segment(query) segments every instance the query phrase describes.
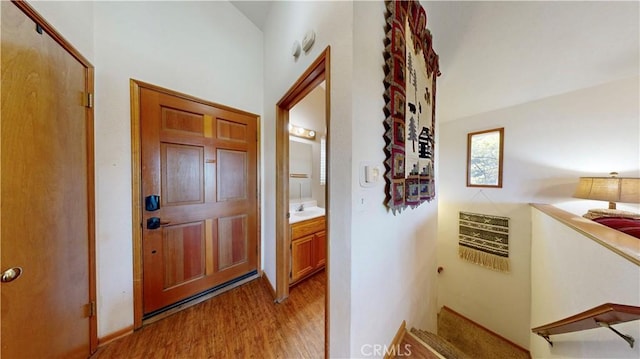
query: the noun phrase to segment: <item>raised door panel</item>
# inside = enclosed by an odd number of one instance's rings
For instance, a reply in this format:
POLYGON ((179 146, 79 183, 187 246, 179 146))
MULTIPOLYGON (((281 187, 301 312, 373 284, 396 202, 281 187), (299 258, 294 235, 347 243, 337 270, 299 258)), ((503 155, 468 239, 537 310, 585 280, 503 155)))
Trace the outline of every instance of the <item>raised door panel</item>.
POLYGON ((248 143, 248 138, 247 125, 230 121, 223 119, 217 119, 217 138, 221 140, 225 140, 244 143, 248 143))
POLYGON ((314 238, 313 234, 308 236, 292 241, 291 252, 291 281, 292 283, 315 271, 316 265, 314 258, 314 238))
POLYGON ((162 252, 164 269, 163 273, 165 290, 205 276, 205 221, 174 226, 168 226, 163 229, 163 241, 162 252))
POLYGON ((247 247, 248 243, 247 230, 247 221, 248 219, 246 215, 241 215, 237 216, 221 218, 218 221, 218 270, 222 271, 236 265, 247 262, 247 247))
POLYGON ((168 143, 161 143, 162 193, 161 197, 163 206, 172 205, 179 205, 200 203, 204 202, 205 183, 204 168, 204 148, 201 146, 181 145, 168 143))
POLYGON ((198 113, 192 113, 187 111, 166 107, 162 107, 162 121, 161 125, 163 131, 176 131, 182 135, 202 137, 204 136, 204 128, 205 121, 203 115, 198 113))
POLYGON ((242 151, 238 151, 219 149, 217 152, 218 161, 217 182, 217 201, 243 200, 247 198, 247 180, 248 174, 247 169, 247 153, 242 151))

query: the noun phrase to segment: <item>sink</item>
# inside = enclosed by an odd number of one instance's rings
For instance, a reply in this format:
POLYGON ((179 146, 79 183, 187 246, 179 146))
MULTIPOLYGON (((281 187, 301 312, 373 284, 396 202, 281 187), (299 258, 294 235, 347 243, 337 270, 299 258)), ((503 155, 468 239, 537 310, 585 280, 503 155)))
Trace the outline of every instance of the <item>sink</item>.
POLYGON ((319 216, 324 214, 324 211, 322 211, 314 209, 315 210, 305 210, 301 212, 296 212, 292 215, 296 216, 301 217, 306 217, 319 216))
POLYGON ((317 217, 324 216, 325 214, 325 209, 318 207, 310 207, 303 210, 304 211, 296 212, 292 212, 291 217, 289 222, 292 223, 300 221, 317 217))

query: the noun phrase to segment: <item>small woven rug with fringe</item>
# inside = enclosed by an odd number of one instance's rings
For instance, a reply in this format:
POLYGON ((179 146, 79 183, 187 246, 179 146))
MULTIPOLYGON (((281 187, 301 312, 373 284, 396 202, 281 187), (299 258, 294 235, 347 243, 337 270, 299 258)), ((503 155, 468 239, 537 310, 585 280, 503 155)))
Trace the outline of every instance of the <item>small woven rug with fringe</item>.
POLYGON ((493 270, 504 272, 509 272, 509 218, 505 217, 465 212, 459 212, 459 256, 463 259, 493 270))

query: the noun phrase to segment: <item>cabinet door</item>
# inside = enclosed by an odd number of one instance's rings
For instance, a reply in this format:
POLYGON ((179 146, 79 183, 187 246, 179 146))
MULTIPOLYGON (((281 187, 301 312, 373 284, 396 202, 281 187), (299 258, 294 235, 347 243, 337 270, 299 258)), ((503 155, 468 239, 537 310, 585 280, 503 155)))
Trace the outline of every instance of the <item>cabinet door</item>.
POLYGON ((291 252, 291 282, 294 282, 315 270, 316 266, 316 262, 314 259, 314 251, 315 253, 314 244, 315 244, 314 235, 309 235, 292 241, 291 252))
POLYGON ((316 262, 315 268, 320 268, 325 266, 326 262, 326 231, 320 231, 315 234, 314 244, 315 252, 315 264, 316 262))

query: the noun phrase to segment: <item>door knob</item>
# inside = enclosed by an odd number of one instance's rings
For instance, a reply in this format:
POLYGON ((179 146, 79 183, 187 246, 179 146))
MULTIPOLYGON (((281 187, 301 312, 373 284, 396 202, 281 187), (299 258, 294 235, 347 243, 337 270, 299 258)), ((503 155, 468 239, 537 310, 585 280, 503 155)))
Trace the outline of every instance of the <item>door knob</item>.
POLYGON ((4 283, 7 283, 12 281, 16 279, 21 275, 23 271, 21 267, 14 267, 9 269, 8 269, 2 273, 0 281, 4 283))
POLYGON ((147 229, 156 229, 162 226, 168 225, 172 222, 168 221, 161 221, 159 217, 152 217, 147 219, 147 229))

